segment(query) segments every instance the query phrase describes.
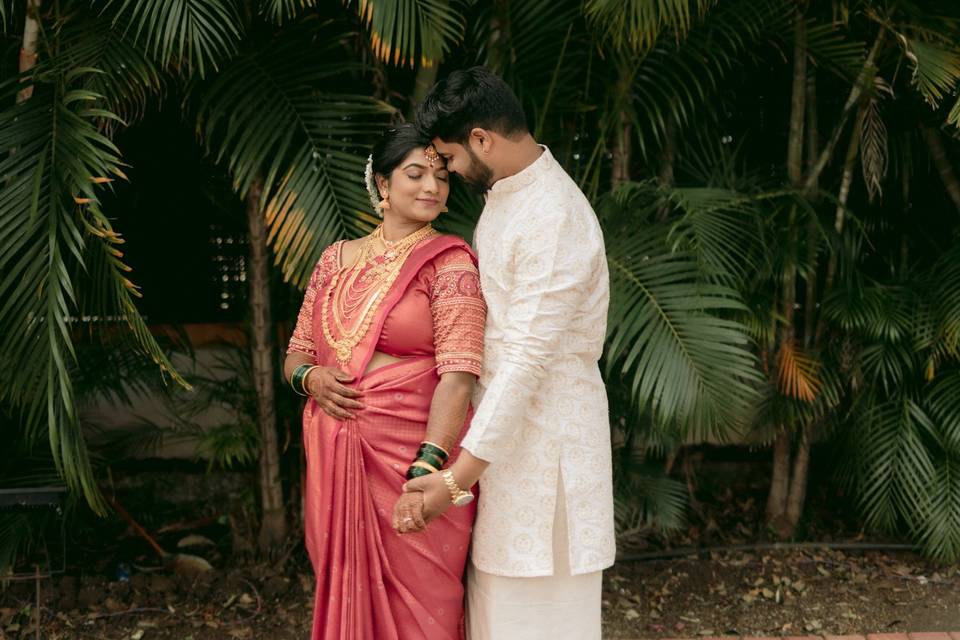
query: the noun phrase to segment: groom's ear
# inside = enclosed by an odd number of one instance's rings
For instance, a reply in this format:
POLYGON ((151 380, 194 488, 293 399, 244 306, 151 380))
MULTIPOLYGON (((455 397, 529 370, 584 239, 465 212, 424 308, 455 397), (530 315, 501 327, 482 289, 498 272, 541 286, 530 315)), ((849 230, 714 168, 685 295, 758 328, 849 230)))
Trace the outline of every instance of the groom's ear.
POLYGON ((471 144, 476 146, 482 153, 488 153, 491 151, 493 144, 493 137, 490 131, 482 128, 477 127, 470 130, 470 140, 471 144))

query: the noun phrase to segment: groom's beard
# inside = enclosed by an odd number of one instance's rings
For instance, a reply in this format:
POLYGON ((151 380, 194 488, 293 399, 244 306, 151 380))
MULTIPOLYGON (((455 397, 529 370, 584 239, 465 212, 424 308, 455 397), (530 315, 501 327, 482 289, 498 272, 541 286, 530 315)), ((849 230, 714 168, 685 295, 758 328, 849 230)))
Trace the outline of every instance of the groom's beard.
POLYGON ((472 150, 469 146, 465 146, 466 151, 471 160, 470 172, 461 173, 461 178, 475 191, 481 195, 485 195, 488 190, 492 187, 493 179, 493 173, 490 167, 483 162, 472 150))

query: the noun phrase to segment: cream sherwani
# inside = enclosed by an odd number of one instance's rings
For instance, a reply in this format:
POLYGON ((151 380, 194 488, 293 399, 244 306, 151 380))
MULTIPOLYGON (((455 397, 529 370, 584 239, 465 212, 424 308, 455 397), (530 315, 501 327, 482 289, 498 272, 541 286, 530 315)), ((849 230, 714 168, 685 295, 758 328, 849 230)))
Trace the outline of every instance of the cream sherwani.
MULTIPOLYGON (((604 342, 610 289, 602 232, 588 200, 545 147, 541 157, 521 172, 493 184, 474 236, 479 257, 481 284, 488 307, 484 354, 484 370, 477 389, 476 410, 462 447, 491 464, 480 480, 479 508, 472 541, 472 564, 480 575, 519 578, 553 576, 559 580, 592 574, 589 590, 595 591, 597 631, 599 635, 599 571, 613 564, 615 553, 610 436, 606 391, 597 364, 604 342)), ((478 607, 488 607, 471 596, 469 617, 476 618, 478 607)), ((483 592, 496 587, 488 579, 483 592)), ((572 587, 562 586, 561 591, 569 595, 572 587)))

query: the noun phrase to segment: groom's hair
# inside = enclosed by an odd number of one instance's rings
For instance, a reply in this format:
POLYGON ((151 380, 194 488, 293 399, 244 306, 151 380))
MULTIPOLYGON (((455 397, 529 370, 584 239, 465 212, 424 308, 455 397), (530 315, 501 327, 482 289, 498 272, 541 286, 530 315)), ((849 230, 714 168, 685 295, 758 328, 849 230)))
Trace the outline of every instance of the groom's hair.
POLYGON ((512 137, 529 131, 521 104, 506 82, 485 67, 477 66, 468 69, 455 71, 435 85, 430 93, 417 109, 416 122, 419 129, 428 138, 438 137, 444 141, 465 144, 472 128, 481 128, 496 132, 506 137, 512 137))

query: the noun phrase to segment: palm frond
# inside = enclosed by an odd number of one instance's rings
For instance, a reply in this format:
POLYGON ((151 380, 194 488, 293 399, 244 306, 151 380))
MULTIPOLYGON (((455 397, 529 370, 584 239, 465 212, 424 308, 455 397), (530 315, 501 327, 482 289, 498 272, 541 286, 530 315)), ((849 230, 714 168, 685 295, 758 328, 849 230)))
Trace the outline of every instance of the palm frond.
POLYGON ((234 3, 217 0, 105 0, 103 12, 111 17, 114 24, 123 25, 125 35, 129 35, 134 43, 144 46, 146 51, 160 64, 187 71, 188 76, 195 70, 202 77, 218 68, 221 63, 236 53, 241 35, 240 16, 234 3))
MULTIPOLYGON (((48 437, 54 463, 71 490, 82 493, 94 508, 102 507, 77 417, 76 398, 70 372, 76 356, 72 334, 83 279, 72 274, 90 268, 88 252, 99 252, 107 266, 97 272, 111 312, 121 317, 128 326, 140 351, 149 355, 160 368, 176 378, 176 373, 146 328, 132 301, 134 285, 128 280, 116 246, 119 239, 99 207, 98 188, 111 176, 122 176, 116 147, 97 131, 96 121, 116 117, 98 106, 99 96, 83 89, 84 72, 45 73, 43 67, 34 75, 47 81, 34 87, 33 97, 0 113, 0 147, 7 155, 0 163, 4 184, 0 192, 0 232, 6 240, 0 248, 0 328, 0 359, 3 363, 0 397, 20 410, 25 417, 27 436, 35 441, 42 433, 48 437)), ((0 92, 10 104, 22 84, 19 78, 0 85, 0 92)))
POLYGON ((921 520, 915 517, 922 513, 928 501, 928 489, 935 477, 934 460, 924 440, 934 428, 929 416, 911 398, 900 395, 876 402, 867 402, 865 410, 857 414, 856 424, 857 464, 857 499, 867 525, 891 531, 905 518, 917 522, 921 520))
POLYGON ((690 30, 696 19, 702 16, 715 4, 716 0, 603 0, 586 0, 583 11, 588 20, 603 37, 611 41, 615 49, 621 50, 628 49, 641 53, 654 46, 662 32, 666 31, 680 39, 690 30))
MULTIPOLYGON (((825 68, 850 81, 856 79, 863 65, 867 55, 867 51, 865 43, 861 41, 853 41, 849 39, 849 31, 837 29, 835 24, 821 23, 812 18, 808 18, 806 26, 806 49, 809 56, 817 66, 825 68)), ((788 43, 792 38, 792 33, 786 32, 791 34, 788 43)))
POLYGON ((878 75, 874 80, 880 90, 873 92, 866 104, 859 134, 860 138, 861 167, 870 202, 882 194, 883 182, 887 175, 888 157, 888 139, 887 130, 880 112, 880 107, 881 91, 890 93, 891 89, 878 75))
POLYGON ((363 182, 366 152, 362 145, 383 129, 393 108, 362 95, 324 93, 319 88, 350 80, 349 72, 360 70, 357 66, 338 60, 336 40, 310 46, 292 36, 285 46, 243 56, 232 62, 203 92, 198 105, 198 132, 209 150, 230 169, 236 190, 244 197, 258 175, 265 180, 261 201, 267 217, 269 240, 286 279, 304 287, 324 247, 341 237, 365 233, 376 224, 363 182))
POLYGON ((782 342, 777 357, 778 380, 780 392, 787 397, 811 404, 818 397, 821 384, 818 373, 819 367, 817 362, 808 355, 803 353, 795 344, 788 342, 782 342))
POLYGON ((746 309, 737 292, 727 287, 706 283, 699 269, 696 257, 688 253, 672 252, 666 242, 666 230, 652 225, 641 234, 624 233, 622 229, 607 228, 608 255, 611 277, 611 300, 608 323, 609 331, 606 359, 608 372, 616 370, 630 379, 633 395, 641 411, 649 410, 659 424, 678 424, 689 434, 721 436, 724 428, 743 423, 757 397, 755 385, 759 380, 745 325, 723 316, 746 309))
POLYGON ((466 21, 449 0, 343 0, 348 7, 356 2, 356 10, 364 24, 369 28, 372 48, 378 58, 393 65, 414 67, 418 63, 428 66, 439 63, 454 44, 462 40, 466 21))
POLYGON ((276 24, 281 24, 285 21, 294 19, 298 16, 305 10, 317 6, 316 0, 260 0, 260 13, 276 24))
POLYGON ((705 187, 672 189, 667 196, 680 211, 672 227, 670 238, 674 249, 690 250, 703 262, 705 272, 727 284, 743 283, 748 276, 758 273, 762 258, 758 232, 762 223, 759 205, 767 196, 750 196, 723 189, 705 187))
POLYGON ((960 47, 936 42, 926 42, 916 38, 909 38, 903 33, 897 34, 904 50, 904 54, 913 66, 913 82, 923 97, 932 108, 936 109, 946 97, 954 95, 957 91, 957 86, 960 81, 960 47))
POLYGON ((638 131, 651 132, 656 140, 663 140, 667 130, 667 123, 671 118, 681 125, 689 124, 700 106, 710 102, 710 95, 720 87, 725 76, 735 67, 742 64, 757 43, 767 34, 780 30, 785 19, 782 4, 779 0, 764 0, 760 2, 737 2, 720 5, 711 12, 709 19, 691 31, 688 38, 678 44, 667 42, 659 43, 646 57, 633 84, 638 131))
POLYGON ((960 456, 948 453, 937 457, 934 463, 934 469, 931 483, 928 487, 928 501, 917 526, 914 527, 917 532, 919 541, 927 555, 945 564, 955 563, 960 557, 960 456))
POLYGON ((687 488, 684 483, 648 468, 633 470, 622 479, 615 491, 615 522, 618 541, 629 543, 629 539, 652 531, 664 533, 679 529, 684 525, 688 498, 687 488))
MULTIPOLYGON (((153 60, 141 49, 135 46, 132 35, 124 36, 119 25, 113 24, 103 17, 89 12, 78 11, 66 15, 58 27, 59 51, 54 62, 59 69, 66 73, 71 69, 99 69, 99 73, 86 73, 86 89, 103 97, 107 110, 115 114, 127 125, 142 117, 149 103, 164 91, 164 75, 153 60)), ((117 123, 113 119, 100 119, 101 128, 109 128, 117 123)))

